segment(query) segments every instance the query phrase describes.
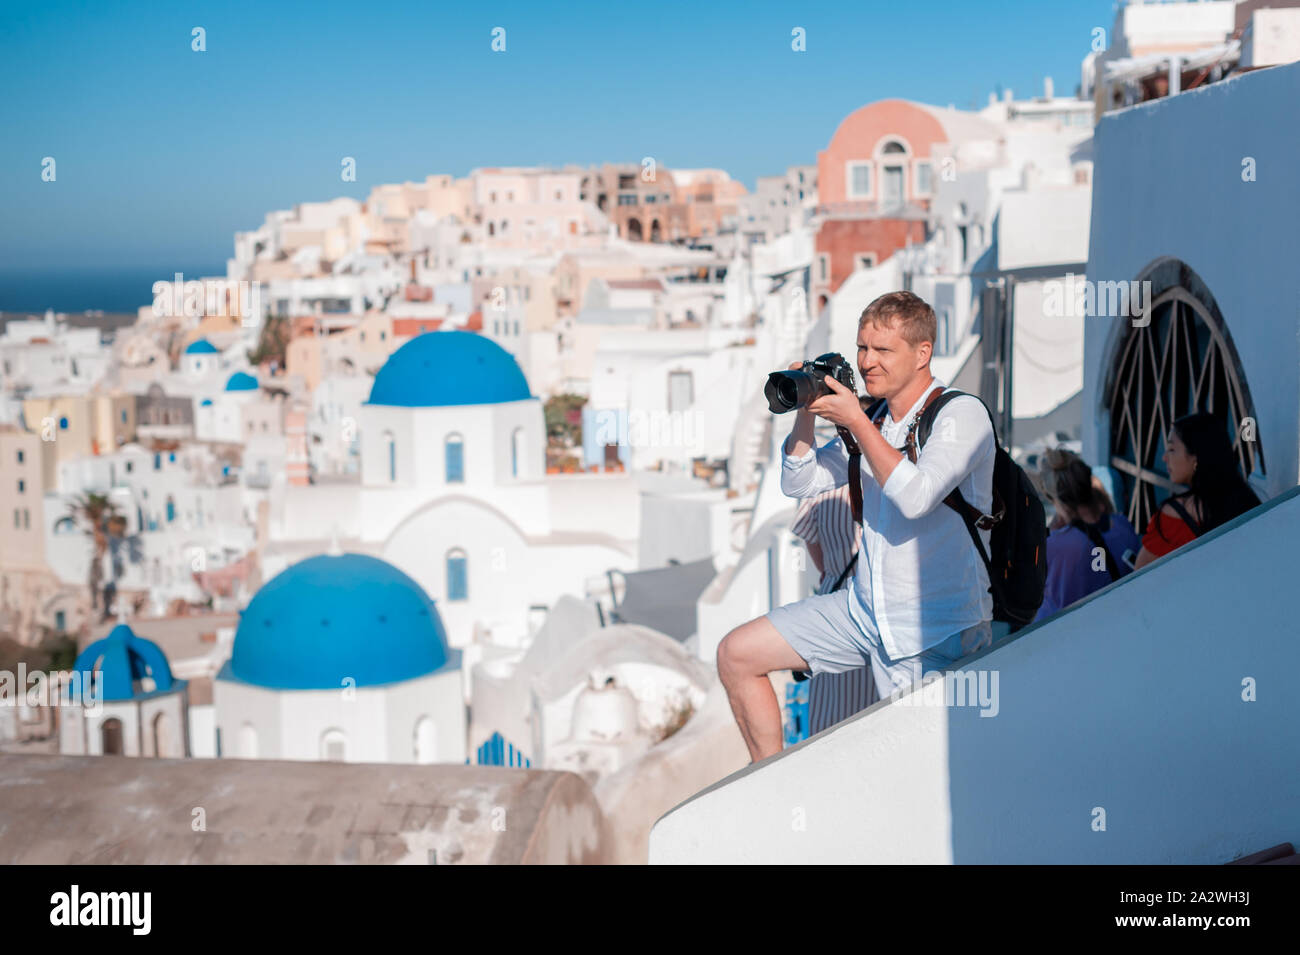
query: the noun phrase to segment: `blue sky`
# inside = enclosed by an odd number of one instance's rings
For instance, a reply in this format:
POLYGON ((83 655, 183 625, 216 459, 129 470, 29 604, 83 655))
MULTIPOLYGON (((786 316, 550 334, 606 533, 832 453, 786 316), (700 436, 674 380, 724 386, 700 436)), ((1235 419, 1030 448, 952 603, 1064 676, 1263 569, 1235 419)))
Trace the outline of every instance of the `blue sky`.
POLYGON ((653 155, 662 166, 720 166, 752 188, 756 177, 815 160, 843 116, 864 103, 893 96, 967 108, 1001 85, 1021 96, 1039 92, 1049 74, 1059 94, 1073 94, 1094 27, 1113 24, 1111 0, 964 2, 813 2, 566 4, 550 10, 535 2, 492 5, 394 2, 188 3, 51 2, 26 5, 4 0, 0 20, 0 217, 0 268, 157 267, 220 263, 231 254, 233 231, 257 227, 268 210, 343 195, 364 198, 372 185, 446 173, 461 176, 477 166, 635 161, 653 155), (41 160, 49 155, 57 161, 57 182, 41 182, 41 160), (340 161, 357 158, 357 182, 340 181, 340 161), (491 52, 491 30, 506 28, 506 53, 491 52), (807 52, 791 52, 791 29, 807 31, 807 52), (191 29, 205 28, 207 52, 191 51, 191 29))

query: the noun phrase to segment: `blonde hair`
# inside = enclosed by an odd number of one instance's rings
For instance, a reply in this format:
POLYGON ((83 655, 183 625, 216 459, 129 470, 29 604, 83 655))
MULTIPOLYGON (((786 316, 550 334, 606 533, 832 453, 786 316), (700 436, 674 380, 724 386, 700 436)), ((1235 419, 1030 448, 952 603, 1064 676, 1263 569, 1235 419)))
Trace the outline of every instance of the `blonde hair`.
POLYGON ((859 331, 868 323, 876 327, 897 328, 904 340, 914 347, 924 342, 934 343, 937 336, 937 320, 932 307, 918 296, 908 291, 896 291, 879 296, 869 304, 860 316, 859 331))

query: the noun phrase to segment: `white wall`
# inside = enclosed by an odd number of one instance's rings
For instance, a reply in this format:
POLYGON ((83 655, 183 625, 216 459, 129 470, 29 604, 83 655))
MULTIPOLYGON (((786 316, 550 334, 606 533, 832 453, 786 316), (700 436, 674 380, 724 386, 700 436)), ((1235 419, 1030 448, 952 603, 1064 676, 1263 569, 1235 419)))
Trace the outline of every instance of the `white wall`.
POLYGON ((188 726, 190 745, 190 756, 194 758, 212 758, 216 756, 215 736, 216 730, 215 707, 211 704, 191 705, 187 707, 188 726))
POLYGON ((541 401, 536 398, 498 404, 411 408, 366 404, 361 408, 361 434, 362 476, 365 486, 391 486, 389 455, 384 433, 391 431, 397 439, 397 485, 446 488, 446 438, 454 432, 462 437, 464 486, 480 488, 538 479, 545 473, 545 431, 541 401), (511 434, 518 427, 524 435, 517 475, 512 473, 511 434))
POLYGON ((1300 698, 1291 687, 1300 659, 1294 632, 1294 564, 1300 532, 1300 492, 1295 490, 972 659, 962 669, 998 676, 995 708, 911 706, 886 699, 858 716, 704 791, 659 820, 650 836, 651 863, 1029 863, 1216 864, 1280 843, 1300 841, 1300 764, 1300 698), (1105 812, 1105 831, 1093 829, 1099 808, 1105 812), (1255 700, 1243 700, 1247 680, 1254 681, 1255 700))
POLYGON ((564 593, 583 593, 585 579, 614 568, 626 571, 636 568, 635 555, 616 550, 612 543, 593 538, 587 541, 526 538, 505 514, 471 498, 445 497, 406 519, 383 547, 381 557, 414 578, 436 603, 452 646, 463 647, 473 641, 475 624, 497 628, 510 640, 525 636, 528 607, 535 604, 550 606, 564 593), (448 602, 446 560, 451 549, 465 551, 468 600, 448 602))
POLYGON ((1300 51, 1300 9, 1275 9, 1265 8, 1255 10, 1252 15, 1251 28, 1242 39, 1241 66, 1260 67, 1292 62, 1300 51))
POLYGON ((247 758, 239 749, 240 727, 250 721, 258 731, 258 759, 322 760, 322 738, 329 729, 341 730, 345 739, 345 762, 414 763, 413 732, 420 715, 432 717, 437 731, 437 762, 462 763, 465 757, 465 719, 459 669, 450 669, 394 684, 356 688, 347 696, 343 690, 272 690, 228 680, 214 682, 214 702, 222 737, 223 757, 247 758))
POLYGON ((732 501, 725 497, 724 489, 709 492, 647 493, 642 494, 642 532, 639 539, 639 566, 643 568, 663 567, 672 558, 684 563, 711 557, 719 558, 729 550, 732 501))
POLYGON ((1230 0, 1211 2, 1129 4, 1118 11, 1115 34, 1112 38, 1112 50, 1115 56, 1130 56, 1183 45, 1192 49, 1223 42, 1233 31, 1235 1, 1230 0))
POLYGON ((275 759, 291 758, 281 749, 280 734, 283 721, 278 692, 232 680, 214 679, 213 684, 213 704, 215 712, 215 730, 221 733, 221 750, 218 755, 224 758, 252 758, 275 759), (246 723, 252 725, 257 732, 257 753, 250 754, 243 751, 241 730, 246 723))
MULTIPOLYGON (((1017 419, 1032 418, 1047 414, 1079 393, 1083 386, 1084 368, 1084 320, 1082 316, 1044 315, 1044 297, 1049 289, 1045 281, 1014 282, 1012 308, 1014 313, 1012 372, 1014 379, 1012 395, 1013 417, 1017 419)), ((1059 289, 1066 288, 1064 280, 1052 279, 1059 289)))
MULTIPOLYGON (((892 256, 872 269, 860 269, 852 273, 831 297, 831 306, 829 351, 841 353, 854 367, 855 380, 860 377, 856 368, 856 346, 859 320, 864 309, 878 296, 902 288, 902 278, 898 256, 892 256)), ((810 306, 815 312, 816 306, 814 301, 810 306)), ((859 392, 863 384, 858 381, 859 392)), ((809 354, 807 358, 817 357, 809 354)))
POLYGON ((1037 266, 1079 263, 1086 260, 1088 252, 1091 192, 1087 185, 1067 188, 1045 188, 1028 191, 1010 191, 1003 195, 998 216, 998 268, 1004 270, 1037 266))
POLYGON ((467 720, 460 669, 445 669, 429 676, 387 687, 386 743, 388 762, 416 762, 415 733, 417 724, 423 716, 433 720, 435 731, 434 762, 462 764, 466 758, 467 720))

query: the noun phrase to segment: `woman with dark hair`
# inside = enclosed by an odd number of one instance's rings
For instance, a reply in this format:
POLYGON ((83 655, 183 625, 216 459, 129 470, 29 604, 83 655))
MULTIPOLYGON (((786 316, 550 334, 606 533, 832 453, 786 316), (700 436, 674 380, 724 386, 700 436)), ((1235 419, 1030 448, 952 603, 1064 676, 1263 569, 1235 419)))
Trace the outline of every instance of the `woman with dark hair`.
POLYGON ((1255 507, 1261 502, 1242 476, 1224 422, 1207 413, 1194 413, 1176 420, 1171 429, 1163 458, 1171 481, 1188 486, 1188 491, 1170 496, 1149 523, 1134 568, 1139 568, 1255 507))
POLYGON ((1130 572, 1130 566, 1123 561, 1123 555, 1140 547, 1136 532, 1126 518, 1113 512, 1109 497, 1093 476, 1089 467, 1077 454, 1061 449, 1050 449, 1045 453, 1038 477, 1043 492, 1057 512, 1046 543, 1047 576, 1043 602, 1034 620, 1041 620, 1130 572))

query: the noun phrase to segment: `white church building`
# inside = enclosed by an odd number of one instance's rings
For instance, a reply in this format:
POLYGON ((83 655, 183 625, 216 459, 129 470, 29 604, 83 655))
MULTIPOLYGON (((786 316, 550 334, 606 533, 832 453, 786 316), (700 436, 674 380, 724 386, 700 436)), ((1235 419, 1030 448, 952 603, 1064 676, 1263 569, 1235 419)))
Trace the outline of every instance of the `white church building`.
POLYGON ((335 539, 347 550, 380 557, 410 576, 435 600, 451 646, 467 649, 466 667, 484 656, 484 644, 520 649, 559 596, 601 586, 609 570, 636 570, 641 503, 636 482, 625 474, 546 474, 546 430, 542 401, 533 395, 515 359, 495 342, 468 331, 438 331, 417 336, 393 354, 378 372, 358 422, 361 455, 359 479, 274 488, 261 561, 268 577, 295 560, 325 551, 335 539))
POLYGON ((120 622, 106 636, 86 646, 74 661, 73 672, 82 675, 83 694, 77 706, 70 697, 59 722, 59 752, 70 755, 115 755, 181 758, 188 754, 187 681, 174 678, 165 654, 156 643, 138 636, 125 622, 120 622), (93 679, 93 691, 88 688, 93 679))
POLYGON ((313 557, 288 568, 264 585, 242 613, 230 657, 212 684, 219 757, 390 763, 465 762, 466 720, 460 673, 460 653, 448 647, 437 608, 415 581, 388 563, 366 555, 337 553, 313 557))

